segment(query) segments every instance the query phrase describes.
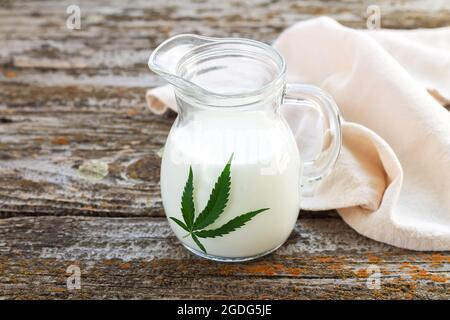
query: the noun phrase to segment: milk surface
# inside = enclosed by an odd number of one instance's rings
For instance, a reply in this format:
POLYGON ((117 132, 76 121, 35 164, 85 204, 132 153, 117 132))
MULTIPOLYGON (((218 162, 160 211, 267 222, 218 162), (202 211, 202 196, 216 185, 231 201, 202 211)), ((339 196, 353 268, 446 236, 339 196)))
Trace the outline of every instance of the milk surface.
MULTIPOLYGON (((290 130, 277 114, 264 111, 196 111, 190 119, 181 121, 174 125, 165 146, 161 169, 161 192, 166 215, 183 221, 181 210, 181 201, 182 193, 188 177, 189 166, 192 165, 194 180, 194 200, 197 216, 205 207, 217 179, 232 153, 233 157, 231 165, 231 190, 227 206, 221 216, 205 229, 215 229, 239 215, 262 208, 271 208, 259 214, 240 228, 221 237, 200 239, 209 254, 226 258, 248 257, 262 254, 276 248, 286 240, 293 229, 299 212, 301 165, 296 144, 290 130)), ((200 250, 190 237, 183 237, 188 233, 169 219, 170 224, 178 239, 186 245, 200 252, 200 250)))

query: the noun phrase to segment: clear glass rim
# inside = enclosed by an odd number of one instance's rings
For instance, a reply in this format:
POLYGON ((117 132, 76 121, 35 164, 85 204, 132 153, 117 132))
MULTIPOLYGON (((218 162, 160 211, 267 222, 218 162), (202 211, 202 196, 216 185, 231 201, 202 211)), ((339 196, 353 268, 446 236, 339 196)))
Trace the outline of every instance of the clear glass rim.
POLYGON ((270 57, 277 67, 277 74, 269 82, 257 89, 242 93, 231 93, 223 94, 210 91, 192 83, 198 90, 196 94, 200 93, 214 98, 215 99, 244 99, 264 95, 270 89, 284 83, 284 78, 286 71, 286 66, 285 61, 278 51, 271 46, 259 41, 243 38, 219 38, 196 36, 196 37, 205 39, 210 42, 198 46, 188 51, 180 60, 177 65, 176 70, 178 77, 179 75, 181 67, 188 61, 201 56, 202 52, 206 52, 215 48, 215 47, 227 45, 241 45, 255 48, 263 50, 270 57))

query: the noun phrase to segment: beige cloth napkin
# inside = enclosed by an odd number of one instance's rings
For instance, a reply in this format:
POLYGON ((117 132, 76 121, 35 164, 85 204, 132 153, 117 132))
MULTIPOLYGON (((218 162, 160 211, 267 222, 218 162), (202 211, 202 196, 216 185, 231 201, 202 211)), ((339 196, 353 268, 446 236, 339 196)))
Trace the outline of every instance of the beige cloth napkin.
MULTIPOLYGON (((450 28, 411 31, 391 30, 362 31, 344 27, 333 20, 324 17, 301 22, 283 32, 273 45, 286 59, 288 70, 288 81, 313 84, 321 87, 334 97, 345 120, 343 127, 344 144, 342 152, 332 173, 318 187, 315 197, 304 197, 301 208, 311 210, 336 209, 345 221, 359 233, 370 238, 399 247, 417 250, 450 250, 450 113, 442 106, 450 103, 450 28)), ((305 117, 283 106, 282 111, 287 119, 302 149, 307 149, 315 121, 304 122, 305 117)), ((168 107, 177 110, 171 87, 166 86, 150 90, 146 95, 151 110, 162 114, 168 107)))

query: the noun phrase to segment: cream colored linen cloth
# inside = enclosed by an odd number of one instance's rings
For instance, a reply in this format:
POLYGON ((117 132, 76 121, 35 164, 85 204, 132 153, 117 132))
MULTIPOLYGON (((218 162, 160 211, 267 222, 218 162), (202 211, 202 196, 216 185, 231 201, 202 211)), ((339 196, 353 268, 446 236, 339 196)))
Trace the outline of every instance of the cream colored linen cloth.
MULTIPOLYGON (((286 58, 288 81, 317 85, 332 95, 339 107, 343 119, 343 148, 333 172, 318 186, 314 197, 304 197, 301 208, 309 210, 336 209, 345 222, 359 233, 372 239, 403 248, 418 250, 450 250, 450 113, 442 106, 450 103, 450 28, 405 31, 401 30, 356 30, 345 27, 326 16, 298 23, 282 33, 273 45, 286 58)), ((288 121, 301 149, 308 149, 308 143, 312 144, 315 120, 305 121, 308 117, 285 106, 281 110, 288 121)), ((172 90, 168 85, 147 91, 148 106, 156 113, 163 113, 168 107, 176 111, 176 105, 172 90)))

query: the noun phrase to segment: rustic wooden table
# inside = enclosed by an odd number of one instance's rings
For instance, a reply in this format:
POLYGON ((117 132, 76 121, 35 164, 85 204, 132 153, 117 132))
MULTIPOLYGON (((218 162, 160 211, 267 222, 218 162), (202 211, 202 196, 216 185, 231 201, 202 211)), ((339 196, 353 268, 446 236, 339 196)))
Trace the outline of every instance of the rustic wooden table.
POLYGON ((168 227, 162 208, 159 187, 160 151, 175 115, 155 116, 146 109, 144 95, 147 88, 162 84, 161 80, 147 69, 146 63, 151 49, 171 35, 187 32, 218 36, 242 36, 270 42, 286 27, 298 21, 322 14, 330 15, 349 27, 365 27, 367 5, 376 3, 381 7, 382 27, 397 28, 435 27, 450 25, 450 5, 444 1, 318 1, 276 1, 262 0, 240 1, 160 0, 128 2, 111 0, 77 1, 81 8, 81 30, 68 30, 66 8, 75 1, 24 1, 0 0, 0 298, 267 298, 271 299, 348 298, 449 298, 450 253, 412 252, 384 245, 362 237, 345 225, 335 212, 301 213, 297 226, 287 243, 274 254, 254 262, 238 264, 221 264, 196 258, 183 249, 168 227), (66 287, 67 269, 73 263, 81 268, 81 290, 70 290, 66 287), (381 273, 381 289, 371 289, 366 285, 371 273, 369 266, 378 267, 381 273))

